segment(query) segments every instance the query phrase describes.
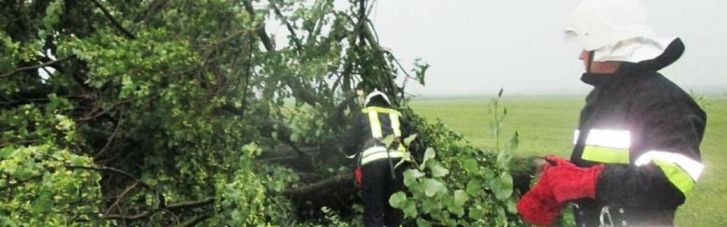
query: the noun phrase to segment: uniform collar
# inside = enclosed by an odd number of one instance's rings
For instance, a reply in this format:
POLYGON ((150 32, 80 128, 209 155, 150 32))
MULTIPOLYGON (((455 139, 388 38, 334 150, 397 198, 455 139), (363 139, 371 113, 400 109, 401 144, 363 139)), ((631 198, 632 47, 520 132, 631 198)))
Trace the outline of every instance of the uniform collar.
POLYGON ((646 60, 636 63, 622 62, 618 70, 613 73, 584 73, 581 77, 581 81, 592 86, 598 86, 612 80, 616 80, 627 76, 632 77, 645 74, 646 72, 657 71, 670 65, 679 59, 685 50, 684 43, 678 38, 671 43, 669 45, 663 53, 654 59, 646 60))

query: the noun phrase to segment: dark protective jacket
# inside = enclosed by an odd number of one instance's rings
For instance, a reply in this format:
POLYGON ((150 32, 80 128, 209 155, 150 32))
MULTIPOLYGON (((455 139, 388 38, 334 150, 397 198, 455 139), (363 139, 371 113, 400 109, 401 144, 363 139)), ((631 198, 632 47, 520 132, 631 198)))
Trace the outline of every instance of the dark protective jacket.
POLYGON ((396 144, 392 147, 388 153, 382 140, 390 135, 396 135, 402 140, 410 136, 413 131, 408 121, 396 110, 383 105, 371 105, 361 110, 361 112, 357 113, 346 137, 344 148, 348 152, 361 152, 359 159, 362 166, 372 161, 380 160, 386 158, 398 158, 403 157, 401 153, 406 151, 403 146, 396 144))
POLYGON ((678 38, 669 45, 664 53, 655 59, 634 63, 623 62, 617 71, 610 75, 584 73, 582 80, 595 87, 587 96, 585 105, 581 112, 579 127, 575 134, 575 144, 570 160, 579 166, 586 167, 604 162, 605 167, 597 182, 596 198, 576 201, 574 208, 577 226, 598 226, 602 217, 606 219, 606 224, 612 221, 615 226, 652 225, 672 225, 674 212, 678 206, 684 203, 686 194, 693 187, 703 168, 699 148, 705 128, 706 114, 689 95, 657 71, 675 62, 684 51, 683 43, 678 38))

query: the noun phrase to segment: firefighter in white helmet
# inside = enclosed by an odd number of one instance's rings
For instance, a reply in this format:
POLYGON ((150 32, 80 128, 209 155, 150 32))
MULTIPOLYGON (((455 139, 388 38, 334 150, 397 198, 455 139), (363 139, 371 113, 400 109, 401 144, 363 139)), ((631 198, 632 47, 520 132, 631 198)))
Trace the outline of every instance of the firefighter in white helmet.
POLYGON ((407 150, 399 141, 409 136, 412 132, 410 125, 400 112, 393 108, 387 95, 382 92, 375 90, 367 95, 364 102, 364 108, 355 117, 347 136, 345 148, 348 151, 358 151, 358 167, 355 172, 356 183, 360 186, 364 210, 364 225, 368 227, 399 226, 403 218, 403 212, 390 206, 388 202, 390 196, 394 193, 405 189, 402 174, 406 167, 402 166, 395 167, 407 150), (388 147, 384 143, 384 138, 394 135, 394 143, 388 147))
POLYGON ((577 226, 673 226, 674 212, 685 200, 695 185, 703 169, 699 147, 705 130, 706 114, 689 95, 658 72, 678 60, 684 51, 684 46, 680 38, 656 36, 652 28, 647 25, 647 13, 637 0, 585 0, 574 10, 571 28, 567 29, 566 35, 582 44, 583 50, 579 57, 584 63, 586 72, 580 79, 593 87, 582 110, 578 128, 574 134, 574 147, 569 160, 550 155, 545 157, 548 162, 537 184, 521 198, 516 207, 524 220, 532 224, 546 226, 552 224, 565 204, 572 202, 577 226))

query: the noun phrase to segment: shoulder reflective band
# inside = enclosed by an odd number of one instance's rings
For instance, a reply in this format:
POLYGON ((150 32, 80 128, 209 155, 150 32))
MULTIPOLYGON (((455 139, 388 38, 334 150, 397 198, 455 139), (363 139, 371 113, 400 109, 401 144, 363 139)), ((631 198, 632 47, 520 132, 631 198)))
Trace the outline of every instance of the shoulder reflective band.
POLYGON ((692 189, 700 176, 704 168, 703 164, 681 154, 671 152, 657 151, 649 151, 638 158, 635 162, 636 166, 642 166, 652 162, 659 166, 671 183, 675 185, 682 193, 686 193, 692 189))
POLYGON ((401 133, 400 126, 399 116, 401 116, 401 113, 395 110, 387 108, 375 107, 368 107, 363 109, 362 108, 362 112, 368 114, 369 120, 371 126, 372 132, 372 136, 375 138, 383 138, 382 128, 379 120, 378 113, 385 113, 389 114, 391 125, 393 132, 396 137, 401 137, 401 133))
MULTIPOLYGON (((395 110, 387 108, 373 107, 368 107, 363 109, 362 108, 362 112, 367 113, 369 120, 373 138, 383 138, 383 134, 381 124, 379 118, 379 113, 387 113, 389 116, 393 133, 395 137, 399 138, 402 136, 399 118, 401 115, 401 113, 395 110)), ((400 145, 398 148, 399 151, 406 151, 405 147, 400 145)))
POLYGON ((387 149, 385 147, 381 146, 374 146, 363 151, 362 155, 361 164, 362 165, 364 165, 370 162, 382 159, 391 158, 400 158, 403 156, 403 152, 399 151, 388 151, 388 155, 387 153, 387 149))
POLYGON ((395 137, 400 138, 401 136, 400 124, 399 119, 399 115, 398 115, 395 113, 389 113, 390 123, 391 121, 391 127, 395 136, 395 137))
POLYGON ((368 113, 368 116, 371 130, 373 139, 374 138, 383 138, 382 129, 378 116, 378 112, 374 110, 370 110, 368 113))
POLYGON ((398 111, 393 109, 388 108, 376 107, 365 107, 367 108, 363 108, 362 111, 363 113, 367 113, 371 111, 375 111, 381 113, 394 113, 400 116, 402 114, 398 111))
MULTIPOLYGON (((581 158, 585 160, 604 163, 611 163, 628 164, 630 159, 629 157, 630 139, 630 132, 625 130, 613 130, 591 129, 589 132, 585 141, 584 148, 581 158)), ((577 129, 574 135, 574 143, 578 142, 577 141, 580 133, 577 129)))

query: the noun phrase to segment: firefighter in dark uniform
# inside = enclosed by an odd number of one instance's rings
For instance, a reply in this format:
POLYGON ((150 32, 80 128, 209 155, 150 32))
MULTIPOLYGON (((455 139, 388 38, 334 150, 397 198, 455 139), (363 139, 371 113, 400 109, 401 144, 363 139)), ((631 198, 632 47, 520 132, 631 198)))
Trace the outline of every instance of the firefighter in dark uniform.
POLYGON ((364 226, 369 227, 379 227, 386 226, 393 227, 400 226, 403 218, 403 212, 390 206, 388 200, 393 193, 404 190, 403 177, 404 166, 395 167, 406 151, 405 147, 398 142, 394 142, 387 148, 383 138, 393 135, 396 141, 400 141, 411 134, 411 127, 401 113, 391 107, 391 103, 386 94, 376 90, 368 94, 364 102, 364 108, 356 116, 347 136, 345 149, 349 151, 359 151, 358 158, 359 171, 356 175, 356 182, 360 185, 364 211, 364 226))
POLYGON ((688 94, 657 71, 678 60, 686 48, 679 38, 656 37, 646 22, 647 14, 637 0, 585 0, 575 10, 571 29, 567 30, 566 34, 578 39, 583 45, 584 49, 580 56, 586 67, 586 73, 581 77, 582 81, 594 87, 587 97, 585 106, 582 110, 578 128, 574 134, 574 147, 569 161, 555 156, 546 156, 547 164, 537 184, 518 203, 518 210, 525 221, 537 225, 551 225, 566 203, 572 202, 577 226, 673 226, 674 212, 685 200, 697 181, 703 169, 699 147, 705 130, 706 114, 688 94))

